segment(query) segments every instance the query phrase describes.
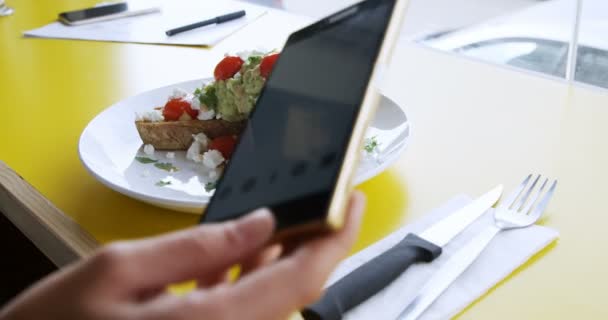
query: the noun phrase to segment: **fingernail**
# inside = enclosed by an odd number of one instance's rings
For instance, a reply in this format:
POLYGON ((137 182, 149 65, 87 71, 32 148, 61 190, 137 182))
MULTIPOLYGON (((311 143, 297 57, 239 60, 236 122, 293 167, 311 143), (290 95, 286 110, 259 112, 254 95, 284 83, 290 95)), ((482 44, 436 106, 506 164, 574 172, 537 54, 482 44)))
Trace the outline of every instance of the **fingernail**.
POLYGON ((274 217, 271 212, 268 208, 260 208, 250 213, 243 217, 243 220, 246 220, 247 222, 272 220, 273 225, 273 229, 274 227, 274 217))
POLYGON ((353 217, 355 221, 360 221, 362 218, 364 213, 367 200, 365 195, 364 193, 359 191, 355 191, 353 194, 354 199, 353 200, 359 203, 355 204, 356 207, 354 211, 354 215, 353 217))
POLYGON ((271 211, 267 208, 260 208, 245 216, 248 218, 254 219, 263 219, 272 218, 272 215, 271 211))
POLYGON ((359 198, 360 200, 365 201, 366 201, 367 196, 366 198, 365 192, 364 194, 363 192, 359 190, 355 190, 353 193, 353 195, 359 198))
POLYGON ((273 233, 275 225, 273 217, 271 213, 268 209, 258 209, 246 215, 238 220, 237 223, 239 230, 242 234, 244 239, 248 239, 249 245, 260 242, 265 242, 273 233))

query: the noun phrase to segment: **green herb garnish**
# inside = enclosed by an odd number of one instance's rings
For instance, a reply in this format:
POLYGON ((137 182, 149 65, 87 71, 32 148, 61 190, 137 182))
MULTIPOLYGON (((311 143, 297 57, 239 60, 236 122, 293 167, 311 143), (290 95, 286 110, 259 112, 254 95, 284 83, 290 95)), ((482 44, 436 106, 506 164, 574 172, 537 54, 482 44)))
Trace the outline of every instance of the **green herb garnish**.
POLYGON ((143 164, 146 164, 155 163, 159 161, 157 160, 146 157, 142 157, 140 156, 135 158, 136 160, 137 161, 143 164))
POLYGON ((171 181, 164 181, 160 180, 162 181, 158 181, 155 185, 159 187, 164 187, 170 185, 171 185, 171 181))
POLYGON ((172 163, 155 163, 154 165, 156 168, 170 172, 174 172, 179 171, 179 168, 175 167, 172 163))
POLYGON ((247 63, 250 65, 254 64, 255 65, 260 64, 263 58, 262 56, 255 55, 251 55, 253 56, 249 56, 248 59, 247 63))
POLYGON ((214 182, 210 182, 206 183, 204 187, 206 192, 210 192, 216 189, 216 183, 214 182))
POLYGON ((205 105, 209 108, 215 111, 216 111, 218 103, 218 99, 216 94, 216 90, 215 86, 212 84, 207 86, 202 90, 197 89, 194 94, 198 96, 200 102, 205 105))
POLYGON ((376 136, 373 136, 373 137, 365 139, 364 149, 367 153, 371 154, 377 152, 377 150, 380 144, 377 140, 376 136))

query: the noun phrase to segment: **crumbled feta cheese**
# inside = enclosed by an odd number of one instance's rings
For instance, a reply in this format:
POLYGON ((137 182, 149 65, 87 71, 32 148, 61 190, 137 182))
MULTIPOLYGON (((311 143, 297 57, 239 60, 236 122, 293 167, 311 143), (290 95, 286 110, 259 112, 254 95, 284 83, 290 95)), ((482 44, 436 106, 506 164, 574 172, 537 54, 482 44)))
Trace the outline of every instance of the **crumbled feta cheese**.
POLYGON ((193 141, 193 142, 189 148, 188 149, 186 154, 186 158, 193 161, 197 162, 199 162, 194 159, 197 159, 201 154, 201 148, 200 144, 196 141, 193 141))
POLYGON ((188 96, 188 92, 180 88, 174 88, 173 91, 172 95, 169 96, 169 99, 182 99, 187 97, 188 96))
POLYGON ((155 150, 153 146, 150 144, 146 144, 144 147, 144 152, 145 154, 150 156, 154 154, 155 150))
POLYGON ((264 56, 265 54, 265 52, 258 50, 248 50, 244 51, 241 51, 236 53, 236 55, 240 57, 243 61, 247 61, 250 56, 264 56))
POLYGON ((214 169, 216 168, 225 161, 224 157, 222 155, 219 151, 215 150, 209 150, 203 154, 203 165, 207 167, 207 168, 214 169))
POLYGON ((215 116, 216 115, 214 110, 210 109, 206 110, 208 111, 202 111, 204 110, 199 111, 199 113, 197 117, 200 120, 209 120, 214 118, 215 116))
POLYGON ((209 139, 204 133, 198 133, 200 134, 193 135, 194 141, 195 141, 202 145, 201 146, 203 151, 206 151, 208 147, 209 139))
POLYGON ((167 152, 166 157, 168 159, 174 159, 175 157, 175 153, 173 152, 167 152))
POLYGON ((202 153, 206 151, 208 148, 209 139, 207 137, 204 133, 200 133, 193 136, 194 140, 193 142, 187 151, 186 158, 195 162, 202 162, 203 160, 202 153))
POLYGON ((212 181, 216 181, 218 179, 219 175, 218 169, 214 169, 214 170, 209 171, 208 178, 212 181))
POLYGON ((199 96, 192 96, 191 101, 191 108, 194 110, 201 110, 201 103, 198 97, 199 96))
POLYGON ((160 122, 165 120, 161 110, 152 110, 150 111, 146 111, 142 113, 136 112, 136 121, 160 122))

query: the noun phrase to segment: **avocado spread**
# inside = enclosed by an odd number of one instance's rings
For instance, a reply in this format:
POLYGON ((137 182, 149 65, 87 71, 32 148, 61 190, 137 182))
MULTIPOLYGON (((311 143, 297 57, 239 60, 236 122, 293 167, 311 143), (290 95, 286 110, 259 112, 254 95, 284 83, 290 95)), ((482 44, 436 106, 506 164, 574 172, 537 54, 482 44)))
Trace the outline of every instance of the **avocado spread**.
POLYGON ((238 73, 230 79, 216 81, 195 92, 198 96, 201 103, 214 110, 219 118, 229 121, 239 121, 247 119, 254 106, 259 95, 265 83, 265 79, 260 75, 260 64, 263 56, 250 56, 245 62, 238 73))

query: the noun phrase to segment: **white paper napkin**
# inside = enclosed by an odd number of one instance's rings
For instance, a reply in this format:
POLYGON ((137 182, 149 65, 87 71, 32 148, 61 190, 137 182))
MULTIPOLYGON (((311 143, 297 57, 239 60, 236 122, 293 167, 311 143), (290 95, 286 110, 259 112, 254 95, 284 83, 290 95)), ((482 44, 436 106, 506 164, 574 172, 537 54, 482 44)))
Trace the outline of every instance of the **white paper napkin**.
MULTIPOLYGON (((533 226, 528 228, 504 231, 497 235, 480 256, 420 317, 420 319, 448 319, 461 311, 538 252, 559 237, 557 231, 543 226, 533 226)), ((395 319, 420 290, 428 279, 442 266, 451 255, 476 235, 485 227, 493 222, 493 210, 491 209, 450 242, 443 250, 442 254, 431 264, 418 264, 411 267, 389 286, 359 306, 347 313, 345 318, 349 320, 362 319, 395 319)), ((472 201, 472 197, 461 195, 449 201, 444 205, 432 211, 415 223, 408 225, 343 261, 330 278, 328 285, 337 280, 362 264, 390 248, 410 232, 419 233, 432 224, 472 201)))

